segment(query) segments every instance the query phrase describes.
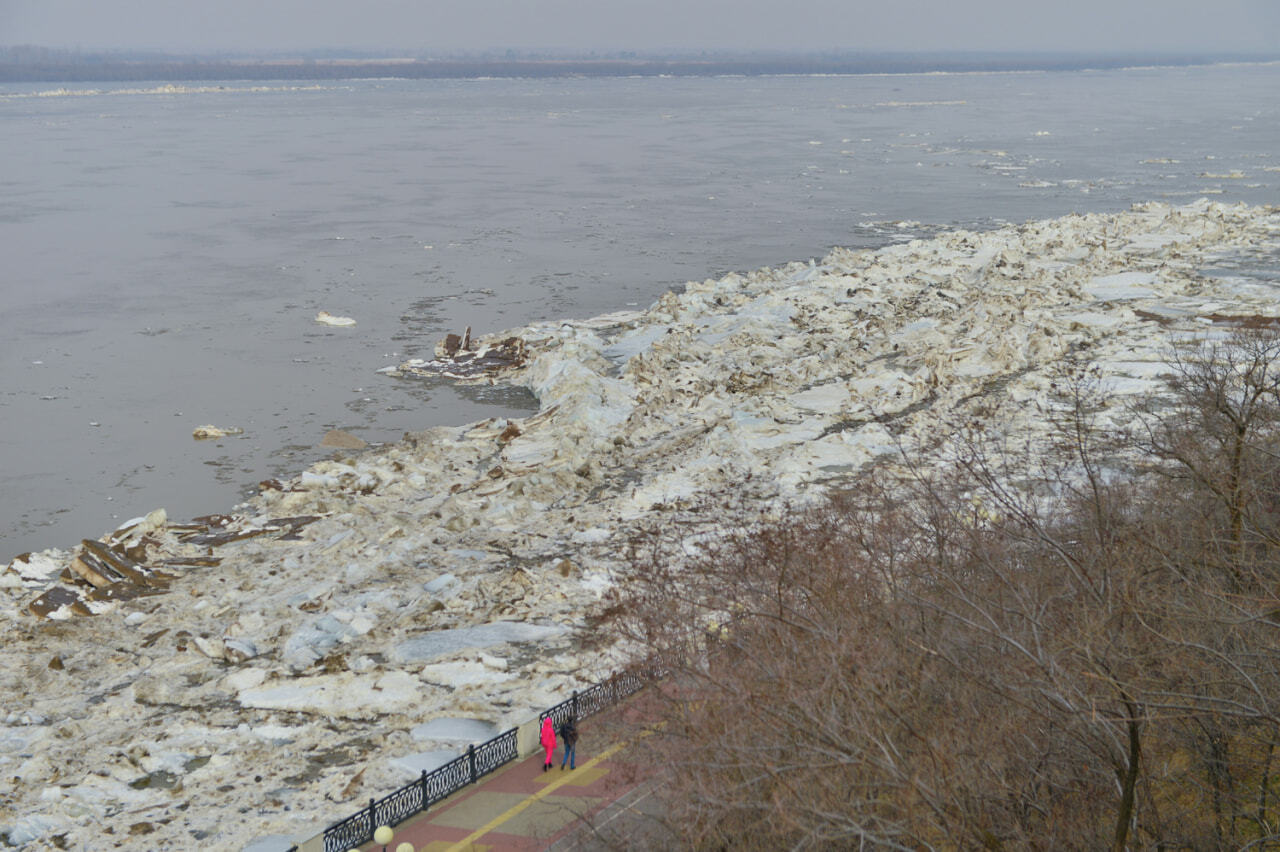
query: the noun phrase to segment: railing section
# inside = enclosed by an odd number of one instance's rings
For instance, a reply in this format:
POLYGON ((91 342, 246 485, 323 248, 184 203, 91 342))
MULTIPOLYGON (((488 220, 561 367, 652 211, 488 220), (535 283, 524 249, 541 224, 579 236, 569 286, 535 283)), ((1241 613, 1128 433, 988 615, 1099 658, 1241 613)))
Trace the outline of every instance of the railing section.
POLYGON ((574 697, 566 700, 554 706, 539 714, 539 722, 550 717, 554 727, 558 730, 565 720, 576 714, 574 709, 577 699, 576 692, 574 697))
POLYGON ((514 760, 518 757, 518 729, 514 728, 473 749, 471 753, 473 757, 473 780, 488 774, 507 762, 514 760))
POLYGON ((661 672, 655 671, 651 672, 623 672, 610 679, 615 689, 614 701, 618 701, 640 690, 646 683, 664 676, 661 672))
POLYGON ((578 718, 586 718, 604 709, 615 702, 613 680, 589 689, 578 695, 576 711, 578 718))
POLYGON ((372 805, 375 826, 395 826, 423 809, 423 787, 419 784, 410 784, 392 793, 372 805))
POLYGON ((429 773, 425 773, 417 783, 423 791, 423 810, 442 800, 471 782, 471 775, 468 756, 464 754, 429 773))
POLYGON ((574 692, 572 697, 550 708, 539 715, 539 721, 550 717, 557 728, 570 717, 577 719, 589 717, 639 690, 650 680, 655 678, 656 674, 648 672, 626 672, 615 676, 582 692, 574 692))
POLYGON ((324 834, 324 852, 344 852, 356 848, 372 839, 375 827, 372 821, 372 808, 367 808, 327 829, 324 834))

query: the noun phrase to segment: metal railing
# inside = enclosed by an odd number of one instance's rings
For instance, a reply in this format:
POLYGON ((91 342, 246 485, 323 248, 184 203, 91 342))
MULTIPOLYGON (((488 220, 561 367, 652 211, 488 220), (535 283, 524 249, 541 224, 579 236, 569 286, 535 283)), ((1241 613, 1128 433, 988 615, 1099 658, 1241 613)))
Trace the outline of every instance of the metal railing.
POLYGON ((569 699, 558 704, 539 714, 539 724, 543 719, 551 718, 557 730, 568 718, 581 719, 588 717, 634 693, 644 686, 654 676, 650 672, 625 672, 613 676, 609 679, 582 692, 574 691, 569 699))
MULTIPOLYGON (((372 840, 378 826, 394 826, 423 811, 505 764, 518 758, 518 728, 512 728, 481 744, 469 746, 465 753, 430 772, 423 771, 420 778, 380 799, 371 799, 367 807, 326 829, 323 835, 323 852, 346 852, 372 840)), ((550 717, 557 727, 571 715, 579 719, 592 715, 638 691, 654 676, 648 672, 624 672, 581 692, 575 690, 570 698, 539 714, 538 721, 550 717)))

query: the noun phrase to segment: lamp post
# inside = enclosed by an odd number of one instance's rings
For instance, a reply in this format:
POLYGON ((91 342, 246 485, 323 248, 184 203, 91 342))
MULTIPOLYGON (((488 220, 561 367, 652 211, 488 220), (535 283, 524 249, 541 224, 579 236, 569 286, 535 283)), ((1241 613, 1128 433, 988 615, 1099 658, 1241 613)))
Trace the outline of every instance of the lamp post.
POLYGON ((374 842, 383 847, 383 852, 386 852, 386 847, 392 841, 393 835, 393 830, 388 826, 384 825, 378 827, 374 833, 374 842))

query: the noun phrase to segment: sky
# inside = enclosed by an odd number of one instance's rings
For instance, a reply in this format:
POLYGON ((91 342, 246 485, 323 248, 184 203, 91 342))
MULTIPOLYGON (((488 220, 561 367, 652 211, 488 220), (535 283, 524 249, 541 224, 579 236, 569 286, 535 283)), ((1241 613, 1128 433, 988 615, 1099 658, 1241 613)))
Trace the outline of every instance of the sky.
POLYGON ((451 0, 449 0, 0 0, 0 46, 30 45, 87 49, 151 49, 177 53, 219 51, 300 51, 331 48, 440 53, 500 49, 634 50, 638 51, 800 49, 1159 52, 1163 51, 1280 52, 1280 0, 451 0))

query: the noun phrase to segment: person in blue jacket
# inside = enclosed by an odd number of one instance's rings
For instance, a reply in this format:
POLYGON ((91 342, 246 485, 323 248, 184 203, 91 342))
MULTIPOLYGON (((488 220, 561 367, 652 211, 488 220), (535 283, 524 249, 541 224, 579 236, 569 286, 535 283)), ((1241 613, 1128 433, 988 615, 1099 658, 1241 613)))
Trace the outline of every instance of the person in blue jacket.
POLYGON ((567 761, 571 770, 576 769, 576 745, 578 738, 578 733, 575 719, 570 715, 562 725, 560 729, 560 738, 565 745, 560 769, 564 770, 567 761))

